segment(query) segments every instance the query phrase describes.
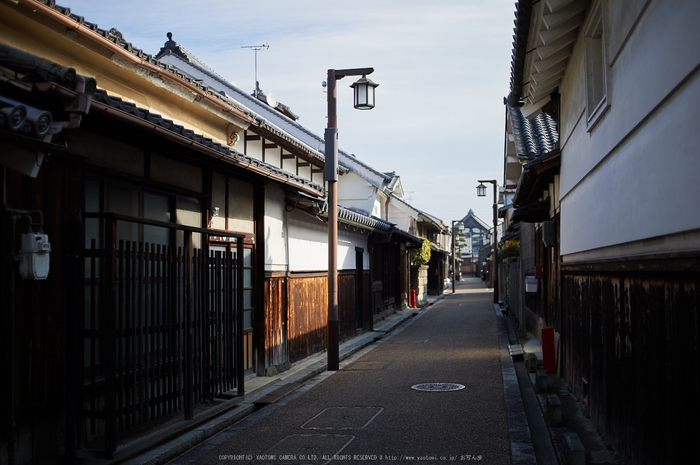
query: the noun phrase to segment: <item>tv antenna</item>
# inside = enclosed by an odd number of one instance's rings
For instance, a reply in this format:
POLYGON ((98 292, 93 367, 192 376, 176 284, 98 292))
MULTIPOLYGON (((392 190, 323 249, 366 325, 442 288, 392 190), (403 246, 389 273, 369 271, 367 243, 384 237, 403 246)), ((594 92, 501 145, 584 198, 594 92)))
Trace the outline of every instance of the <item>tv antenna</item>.
POLYGON ((254 95, 257 97, 259 89, 259 86, 257 74, 257 55, 258 51, 265 50, 269 48, 269 44, 263 43, 262 45, 246 46, 241 46, 241 48, 245 48, 252 49, 255 53, 255 88, 254 95))

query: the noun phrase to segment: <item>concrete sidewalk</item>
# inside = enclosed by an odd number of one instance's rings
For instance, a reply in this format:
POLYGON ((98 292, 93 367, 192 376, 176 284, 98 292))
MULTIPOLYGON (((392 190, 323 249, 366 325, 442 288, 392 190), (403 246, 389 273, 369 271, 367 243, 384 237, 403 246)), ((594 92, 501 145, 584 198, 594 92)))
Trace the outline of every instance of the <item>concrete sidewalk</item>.
MULTIPOLYGON (((112 460, 92 459, 82 462, 86 465, 146 464, 153 465, 166 463, 255 412, 266 405, 265 397, 284 395, 285 386, 293 386, 305 382, 327 370, 327 353, 324 352, 310 357, 296 364, 290 369, 277 375, 268 377, 251 377, 245 381, 245 396, 242 400, 225 402, 214 416, 209 410, 209 419, 198 421, 196 416, 192 423, 179 422, 151 434, 146 434, 118 448, 112 460)), ((381 338, 446 296, 428 296, 427 303, 421 308, 410 308, 396 312, 375 323, 373 331, 369 331, 341 344, 339 350, 340 361, 344 360, 381 338)))

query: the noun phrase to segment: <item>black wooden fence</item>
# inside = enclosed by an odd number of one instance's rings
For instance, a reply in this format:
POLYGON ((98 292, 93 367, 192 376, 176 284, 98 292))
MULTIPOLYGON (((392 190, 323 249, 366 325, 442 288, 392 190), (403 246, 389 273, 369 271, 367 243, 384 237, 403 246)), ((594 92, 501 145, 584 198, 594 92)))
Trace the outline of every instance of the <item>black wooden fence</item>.
POLYGON ((93 238, 85 251, 85 299, 83 324, 83 382, 80 391, 78 432, 84 445, 102 450, 108 458, 115 450, 120 440, 156 421, 179 415, 185 420, 194 419, 194 405, 211 402, 218 395, 232 391, 237 395, 244 395, 242 274, 243 236, 216 231, 216 237, 226 237, 237 245, 235 251, 208 253, 208 230, 111 214, 86 214, 87 218, 99 219, 99 239, 93 238), (136 224, 138 228, 165 228, 177 247, 116 239, 118 224, 136 224), (203 248, 193 247, 193 235, 199 235, 203 248))

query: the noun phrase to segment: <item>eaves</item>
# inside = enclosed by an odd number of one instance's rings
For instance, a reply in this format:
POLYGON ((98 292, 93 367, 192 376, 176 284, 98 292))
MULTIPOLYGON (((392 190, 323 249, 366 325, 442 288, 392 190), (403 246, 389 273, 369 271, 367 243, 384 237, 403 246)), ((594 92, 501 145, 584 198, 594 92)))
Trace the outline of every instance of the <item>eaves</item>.
POLYGON ((115 30, 108 31, 100 28, 95 24, 85 21, 83 17, 72 14, 69 8, 65 8, 55 4, 53 0, 17 0, 17 9, 27 15, 32 11, 34 16, 27 16, 36 21, 42 21, 37 15, 42 15, 66 28, 73 41, 78 43, 74 37, 79 36, 85 39, 83 45, 90 43, 97 49, 105 50, 113 62, 124 68, 129 68, 133 71, 137 68, 142 71, 137 74, 158 86, 178 85, 191 96, 191 100, 197 102, 204 108, 209 107, 209 111, 217 111, 226 119, 237 126, 245 128, 254 123, 256 117, 235 107, 225 100, 223 96, 196 81, 178 73, 175 69, 158 61, 152 56, 135 47, 130 43, 125 41, 119 32, 115 30))
MULTIPOLYGON (((346 208, 341 206, 337 206, 338 218, 338 222, 344 225, 369 234, 375 234, 384 235, 389 233, 396 228, 390 223, 369 215, 346 208)), ((328 204, 325 199, 314 198, 300 193, 287 191, 285 195, 285 201, 288 207, 306 212, 317 218, 327 221, 328 217, 328 204)))
POLYGON ((315 197, 323 196, 323 187, 254 158, 241 154, 227 146, 196 133, 192 130, 145 109, 139 108, 132 103, 126 102, 121 99, 109 96, 105 91, 98 89, 95 93, 91 108, 108 116, 153 133, 199 152, 214 159, 219 160, 269 179, 295 188, 302 192, 315 197))
MULTIPOLYGON (((305 141, 303 135, 313 135, 299 124, 255 98, 247 94, 237 87, 201 64, 199 60, 191 62, 175 54, 170 54, 168 58, 175 60, 184 68, 191 67, 205 74, 217 83, 221 85, 221 89, 214 89, 224 100, 253 118, 252 125, 256 132, 272 140, 306 161, 323 166, 325 165, 325 155, 305 141)), ((175 66, 168 65, 182 76, 188 76, 187 72, 175 66)), ((340 167, 342 173, 347 172, 347 168, 340 167)))
POLYGON ((512 106, 520 106, 526 103, 533 104, 544 100, 558 88, 566 70, 578 33, 586 14, 590 0, 563 0, 551 1, 529 0, 519 0, 516 5, 511 68, 510 93, 507 99, 512 106))

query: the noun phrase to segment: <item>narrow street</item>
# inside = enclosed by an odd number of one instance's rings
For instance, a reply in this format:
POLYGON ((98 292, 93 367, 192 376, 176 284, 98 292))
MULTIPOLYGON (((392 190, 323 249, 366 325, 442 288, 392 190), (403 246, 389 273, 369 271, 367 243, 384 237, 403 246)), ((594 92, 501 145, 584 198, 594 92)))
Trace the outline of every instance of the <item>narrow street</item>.
POLYGON ((211 464, 226 462, 239 464, 326 463, 394 463, 401 464, 437 462, 512 464, 511 447, 501 364, 498 323, 493 304, 493 292, 478 278, 468 278, 458 283, 455 295, 448 290, 445 297, 394 331, 343 362, 338 372, 326 372, 313 378, 277 402, 260 410, 171 462, 175 465, 188 463, 211 464), (415 390, 416 385, 422 385, 427 391, 415 390))

